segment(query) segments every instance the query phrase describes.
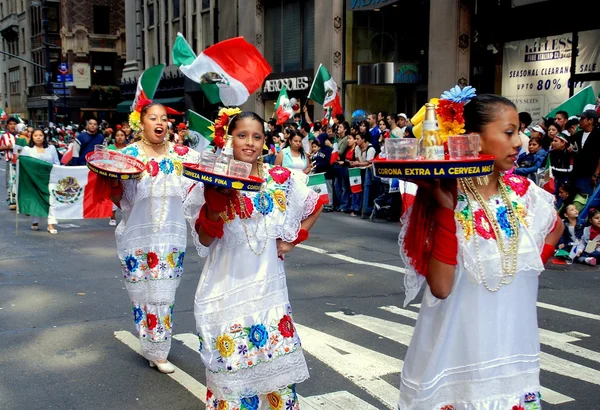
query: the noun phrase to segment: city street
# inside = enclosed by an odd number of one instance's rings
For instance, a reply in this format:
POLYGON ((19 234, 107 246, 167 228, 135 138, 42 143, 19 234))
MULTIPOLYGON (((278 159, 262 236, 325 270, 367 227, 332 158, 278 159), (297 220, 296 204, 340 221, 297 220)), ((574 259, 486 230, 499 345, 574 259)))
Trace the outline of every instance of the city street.
MULTIPOLYGON (((185 273, 178 291, 175 307, 175 334, 170 359, 178 369, 173 375, 162 375, 140 356, 129 301, 116 255, 114 230, 106 220, 59 221, 57 236, 47 234, 43 219, 38 232, 31 231, 28 217, 20 214, 17 228, 15 214, 2 201, 0 218, 0 410, 68 409, 204 409, 205 390, 204 370, 199 355, 193 313, 193 299, 202 264, 189 238, 185 262, 185 273)), ((312 377, 298 387, 301 409, 396 409, 400 371, 419 309, 418 303, 404 309, 403 269, 398 254, 398 224, 369 222, 338 213, 322 215, 308 240, 285 259, 289 290, 295 318, 312 377)), ((577 265, 549 265, 550 269, 542 273, 539 300, 539 323, 542 346, 541 367, 542 396, 545 409, 600 409, 600 269, 577 265)), ((0 171, 0 190, 4 201, 4 171, 0 171)))

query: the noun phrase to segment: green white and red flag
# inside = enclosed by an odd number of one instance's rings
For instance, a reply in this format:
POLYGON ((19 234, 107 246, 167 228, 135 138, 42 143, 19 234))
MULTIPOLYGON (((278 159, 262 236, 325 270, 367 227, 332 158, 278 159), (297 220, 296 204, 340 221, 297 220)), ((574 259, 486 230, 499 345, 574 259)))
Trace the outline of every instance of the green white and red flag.
POLYGON ((188 110, 188 126, 189 132, 188 136, 190 139, 190 147, 201 152, 207 148, 213 140, 214 136, 214 123, 208 119, 197 113, 192 110, 188 110))
POLYGON ((337 85, 333 78, 324 66, 321 64, 318 69, 309 93, 309 98, 323 106, 326 111, 326 117, 328 120, 338 114, 343 114, 343 111, 337 85))
POLYGON ((165 67, 165 64, 159 64, 151 67, 145 70, 138 79, 136 93, 131 108, 132 113, 136 108, 139 100, 151 100, 153 99, 157 89, 165 67))
POLYGON ((110 184, 84 166, 68 166, 54 165, 38 159, 26 156, 20 156, 18 162, 18 187, 17 200, 19 212, 35 216, 44 217, 51 215, 59 219, 109 218, 112 211, 112 203, 110 199, 110 184))
POLYGON ((359 168, 350 168, 349 171, 349 176, 351 192, 354 193, 358 193, 362 192, 362 188, 361 169, 359 168))
POLYGON ((206 49, 197 57, 181 33, 178 33, 172 52, 173 61, 184 75, 193 81, 199 83, 207 98, 211 104, 221 103, 226 106, 238 106, 246 102, 250 95, 260 87, 267 75, 271 73, 271 68, 267 62, 254 45, 250 44, 242 37, 237 37, 222 41, 206 49))
POLYGON ((0 120, 4 121, 7 120, 8 116, 6 112, 0 108, 0 120))
POLYGON ((277 118, 277 124, 283 124, 287 122, 289 118, 293 116, 294 112, 288 97, 287 91, 285 86, 283 85, 277 100, 275 110, 277 118))
POLYGON ((328 191, 325 177, 325 173, 320 173, 316 174, 309 175, 309 179, 307 185, 310 188, 314 191, 319 195, 319 199, 321 203, 329 203, 329 195, 328 191))

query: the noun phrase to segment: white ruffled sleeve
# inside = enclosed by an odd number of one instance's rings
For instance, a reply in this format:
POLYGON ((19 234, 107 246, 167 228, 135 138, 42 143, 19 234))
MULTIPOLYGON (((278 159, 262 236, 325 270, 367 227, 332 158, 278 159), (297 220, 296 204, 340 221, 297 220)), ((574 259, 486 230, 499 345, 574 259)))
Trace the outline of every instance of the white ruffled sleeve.
POLYGON ((413 208, 411 207, 403 214, 401 222, 401 228, 398 239, 399 249, 400 256, 405 267, 404 285, 405 289, 405 293, 404 308, 417 296, 426 280, 424 276, 417 273, 412 264, 411 260, 406 253, 404 247, 405 240, 410 239, 406 237, 411 214, 413 208))
POLYGON ((545 241, 546 236, 552 231, 556 223, 558 216, 554 204, 555 197, 536 185, 531 183, 527 193, 528 197, 527 206, 528 211, 527 220, 527 224, 534 238, 535 243, 541 254, 545 241))
POLYGON ((295 241, 301 228, 301 222, 308 217, 317 209, 319 202, 319 195, 307 186, 308 178, 305 174, 292 172, 288 182, 285 217, 282 228, 281 237, 282 241, 291 242, 295 241))
POLYGON ((191 228, 191 233, 194 244, 200 257, 203 258, 208 256, 210 248, 203 245, 200 241, 198 233, 196 232, 195 225, 197 219, 200 211, 205 202, 204 193, 204 186, 202 183, 198 182, 189 189, 183 203, 183 213, 191 228))

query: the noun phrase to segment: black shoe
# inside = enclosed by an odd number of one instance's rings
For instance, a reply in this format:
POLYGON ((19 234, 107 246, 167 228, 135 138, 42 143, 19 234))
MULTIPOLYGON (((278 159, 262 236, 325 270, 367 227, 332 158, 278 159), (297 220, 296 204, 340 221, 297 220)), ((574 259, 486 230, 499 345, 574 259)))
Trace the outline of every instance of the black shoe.
POLYGON ((370 219, 370 215, 368 214, 363 213, 361 217, 361 219, 366 220, 366 219, 370 219))
POLYGON ((324 208, 323 211, 325 213, 330 213, 334 211, 332 208, 324 208))
POLYGON ((351 210, 344 210, 342 211, 346 214, 349 214, 353 211, 351 210))

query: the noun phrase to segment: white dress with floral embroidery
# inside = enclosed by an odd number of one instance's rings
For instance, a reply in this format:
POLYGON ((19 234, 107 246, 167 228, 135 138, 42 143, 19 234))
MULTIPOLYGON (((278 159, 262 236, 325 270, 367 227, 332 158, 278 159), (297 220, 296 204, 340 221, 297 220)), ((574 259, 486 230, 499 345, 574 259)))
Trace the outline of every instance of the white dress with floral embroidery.
MULTIPOLYGON (((258 403, 258 398, 272 392, 269 401, 281 399, 278 392, 309 377, 299 338, 293 325, 291 307, 289 302, 283 261, 278 258, 276 238, 292 243, 297 237, 301 222, 313 213, 318 203, 318 195, 306 185, 306 176, 292 172, 282 167, 275 167, 264 173, 268 176, 262 192, 243 192, 245 211, 251 211, 251 218, 240 219, 238 211, 231 222, 225 224, 223 237, 214 241, 208 249, 201 245, 195 232, 192 236, 201 257, 207 256, 195 297, 195 314, 201 357, 206 367, 209 396, 214 398, 216 402, 239 403, 241 398, 258 403)), ((190 193, 184 211, 192 226, 204 201, 203 185, 199 183, 190 193)), ((295 403, 289 402, 290 408, 295 408, 295 403)))
MULTIPOLYGON (((556 217, 552 196, 523 177, 504 175, 510 198, 520 223, 517 272, 512 283, 503 286, 495 293, 484 288, 481 275, 483 271, 490 287, 497 286, 502 275, 500 257, 493 230, 483 211, 475 201, 468 202, 465 194, 460 192, 455 214, 459 247, 455 280, 451 294, 444 300, 434 298, 427 284, 413 337, 407 352, 401 378, 399 410, 427 409, 460 410, 531 410, 540 408, 539 357, 540 352, 536 306, 538 287, 538 276, 544 268, 540 255, 546 237, 554 225, 556 217)), ((405 306, 414 298, 426 279, 413 270, 403 248, 406 231, 406 224, 399 237, 400 250, 408 271, 405 279, 406 293, 405 306)), ((500 226, 505 242, 510 232, 505 204, 500 196, 493 196, 488 203, 500 226)))
POLYGON ((135 157, 146 164, 146 169, 140 179, 123 181, 123 197, 121 201, 122 219, 115 231, 118 255, 120 259, 126 287, 131 300, 134 320, 145 356, 149 360, 158 361, 166 360, 170 349, 173 324, 173 308, 176 290, 183 272, 183 263, 187 241, 187 228, 182 209, 182 202, 194 182, 182 176, 182 162, 199 163, 199 154, 183 146, 169 146, 168 155, 161 158, 146 158, 143 149, 134 144, 124 148, 121 152, 135 157))

